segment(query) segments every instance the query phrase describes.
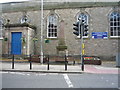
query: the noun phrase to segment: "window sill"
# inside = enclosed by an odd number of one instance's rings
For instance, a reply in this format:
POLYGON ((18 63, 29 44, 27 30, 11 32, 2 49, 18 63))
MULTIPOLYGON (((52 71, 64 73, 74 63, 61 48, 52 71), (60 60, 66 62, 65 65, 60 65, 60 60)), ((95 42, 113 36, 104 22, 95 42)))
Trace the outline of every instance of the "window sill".
POLYGON ((2 36, 1 38, 0 36, 0 40, 3 40, 2 36))
POLYGON ((110 36, 110 38, 115 39, 116 39, 120 38, 120 36, 110 36))
POLYGON ((58 38, 56 37, 47 37, 47 39, 52 40, 58 40, 58 38))

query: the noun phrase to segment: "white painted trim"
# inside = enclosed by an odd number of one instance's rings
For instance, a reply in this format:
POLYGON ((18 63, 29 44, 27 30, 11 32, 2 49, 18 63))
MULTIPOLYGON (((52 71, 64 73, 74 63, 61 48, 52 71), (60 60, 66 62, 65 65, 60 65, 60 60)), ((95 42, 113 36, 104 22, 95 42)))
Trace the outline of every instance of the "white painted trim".
POLYGON ((120 36, 110 36, 110 38, 120 38, 120 36))
POLYGON ((59 37, 46 37, 52 39, 57 39, 59 37))
POLYGON ((3 37, 0 37, 0 40, 3 40, 3 37))

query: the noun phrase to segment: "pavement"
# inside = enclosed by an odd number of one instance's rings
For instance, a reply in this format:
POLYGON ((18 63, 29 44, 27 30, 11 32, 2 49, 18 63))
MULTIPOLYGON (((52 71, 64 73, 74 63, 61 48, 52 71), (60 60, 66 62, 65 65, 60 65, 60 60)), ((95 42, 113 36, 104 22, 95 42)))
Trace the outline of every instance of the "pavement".
POLYGON ((95 65, 85 64, 84 67, 84 71, 81 70, 81 65, 79 64, 74 64, 76 65, 71 64, 67 65, 67 70, 65 70, 65 65, 63 64, 54 64, 50 63, 49 67, 49 71, 48 69, 48 65, 47 64, 33 63, 32 61, 31 70, 30 67, 30 63, 26 60, 16 60, 14 64, 14 69, 12 69, 12 63, 11 59, 7 60, 9 59, 5 60, 4 59, 0 60, 0 66, 3 66, 0 69, 1 71, 5 71, 20 72, 29 72, 44 73, 75 73, 73 74, 78 73, 88 73, 95 74, 93 73, 100 74, 117 74, 120 72, 118 71, 119 69, 120 68, 116 67, 116 62, 114 61, 102 61, 102 64, 100 65, 95 65))

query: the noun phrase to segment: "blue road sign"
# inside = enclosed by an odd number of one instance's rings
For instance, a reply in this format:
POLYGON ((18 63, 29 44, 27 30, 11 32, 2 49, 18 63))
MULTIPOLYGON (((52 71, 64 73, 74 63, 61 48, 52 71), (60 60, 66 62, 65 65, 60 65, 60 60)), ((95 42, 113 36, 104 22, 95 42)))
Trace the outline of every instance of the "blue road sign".
POLYGON ((107 39, 108 37, 108 32, 92 32, 92 38, 97 39, 107 39))

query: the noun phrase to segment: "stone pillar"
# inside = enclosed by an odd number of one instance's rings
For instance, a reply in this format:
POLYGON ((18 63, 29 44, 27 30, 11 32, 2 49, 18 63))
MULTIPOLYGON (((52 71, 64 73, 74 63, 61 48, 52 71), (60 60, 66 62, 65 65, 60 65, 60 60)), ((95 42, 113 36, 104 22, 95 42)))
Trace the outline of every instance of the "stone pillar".
POLYGON ((65 55, 66 53, 66 51, 64 51, 68 48, 67 47, 65 43, 64 29, 64 23, 63 19, 60 23, 60 27, 59 38, 58 46, 56 47, 57 49, 57 54, 61 55, 65 55))

